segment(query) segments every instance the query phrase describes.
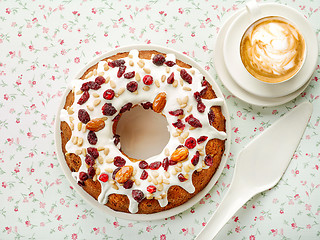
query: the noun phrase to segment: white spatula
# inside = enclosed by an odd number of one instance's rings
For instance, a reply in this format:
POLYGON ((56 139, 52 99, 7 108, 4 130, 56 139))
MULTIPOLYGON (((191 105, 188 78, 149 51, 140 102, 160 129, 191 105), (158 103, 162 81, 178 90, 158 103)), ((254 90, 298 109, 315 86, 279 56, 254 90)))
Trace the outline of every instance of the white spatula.
POLYGON ((248 144, 239 154, 237 159, 233 177, 230 187, 219 206, 204 228, 196 238, 196 240, 208 240, 213 239, 220 230, 236 212, 242 206, 255 195, 261 192, 271 188, 276 185, 284 173, 300 141, 312 113, 312 104, 308 102, 304 102, 279 119, 261 134, 248 144))

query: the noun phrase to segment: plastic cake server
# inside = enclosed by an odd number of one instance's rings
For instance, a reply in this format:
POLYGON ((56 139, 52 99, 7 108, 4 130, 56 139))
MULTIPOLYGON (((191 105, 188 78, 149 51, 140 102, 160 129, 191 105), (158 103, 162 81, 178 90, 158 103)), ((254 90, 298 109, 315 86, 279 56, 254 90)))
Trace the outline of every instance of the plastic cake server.
POLYGON ((213 239, 220 230, 236 212, 240 208, 250 199, 255 195, 261 192, 271 188, 277 184, 286 170, 303 134, 312 113, 312 104, 308 102, 304 102, 279 119, 261 134, 248 144, 239 154, 236 163, 233 178, 229 189, 218 208, 208 222, 205 227, 195 239, 198 240, 206 240, 213 239))

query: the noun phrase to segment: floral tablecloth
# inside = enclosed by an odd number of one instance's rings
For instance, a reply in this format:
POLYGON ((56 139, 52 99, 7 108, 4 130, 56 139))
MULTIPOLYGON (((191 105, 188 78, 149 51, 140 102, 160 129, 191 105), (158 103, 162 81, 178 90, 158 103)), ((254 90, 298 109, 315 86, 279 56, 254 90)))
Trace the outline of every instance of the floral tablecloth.
MULTIPOLYGON (((215 38, 224 21, 233 13, 244 6, 245 1, 239 0, 196 1, 190 0, 154 0, 126 1, 122 0, 44 1, 1 0, 0 5, 0 239, 193 239, 200 231, 214 212, 228 189, 232 177, 237 154, 253 138, 261 133, 277 119, 300 102, 309 101, 314 105, 314 111, 302 140, 284 176, 276 187, 256 196, 240 209, 219 234, 217 239, 320 239, 320 97, 320 67, 318 66, 307 89, 297 98, 281 106, 264 108, 248 104, 236 98, 223 86, 216 73, 213 63, 215 38), (225 96, 231 117, 232 133, 231 152, 222 175, 215 187, 197 204, 183 213, 163 220, 148 222, 138 222, 119 219, 100 212, 82 199, 71 186, 63 174, 55 153, 53 129, 57 107, 68 82, 84 65, 94 57, 104 52, 124 45, 141 43, 162 45, 181 51, 203 65, 208 72, 213 75, 225 96)), ((320 0, 278 0, 277 2, 289 5, 305 15, 318 34, 320 30, 320 0)))

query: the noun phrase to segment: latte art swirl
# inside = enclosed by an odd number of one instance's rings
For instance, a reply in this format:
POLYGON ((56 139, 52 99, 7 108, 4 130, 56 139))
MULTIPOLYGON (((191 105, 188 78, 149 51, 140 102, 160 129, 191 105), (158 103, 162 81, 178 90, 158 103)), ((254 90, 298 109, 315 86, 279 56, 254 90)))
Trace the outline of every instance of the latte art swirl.
POLYGON ((243 63, 246 68, 252 75, 260 80, 267 82, 280 82, 288 79, 294 75, 300 68, 303 62, 305 49, 305 43, 302 36, 298 30, 284 19, 279 17, 268 17, 259 20, 249 27, 245 33, 241 41, 240 52, 241 58, 243 63))

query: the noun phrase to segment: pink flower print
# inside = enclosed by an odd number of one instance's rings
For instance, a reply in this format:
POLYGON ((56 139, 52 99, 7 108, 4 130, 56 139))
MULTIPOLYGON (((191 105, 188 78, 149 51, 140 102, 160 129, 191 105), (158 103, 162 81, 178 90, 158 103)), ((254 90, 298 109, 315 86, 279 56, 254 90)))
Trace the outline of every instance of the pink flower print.
POLYGON ((17 212, 18 210, 18 208, 14 208, 14 211, 17 212))
POLYGON ((10 234, 12 230, 12 227, 5 227, 5 229, 7 232, 7 234, 10 234))
POLYGON ((40 226, 43 227, 45 226, 45 223, 44 222, 40 222, 40 226))
POLYGON ((212 19, 208 18, 205 20, 206 24, 207 24, 211 22, 211 20, 212 19))
POLYGON ((291 225, 292 229, 296 229, 297 228, 297 224, 296 223, 292 223, 291 225))
POLYGON ((171 216, 170 218, 171 220, 175 220, 175 216, 171 216))
POLYGON ((237 218, 236 216, 234 219, 234 222, 238 222, 239 220, 238 216, 237 218))
POLYGON ((309 224, 307 225, 306 226, 307 229, 311 229, 312 226, 309 224))
POLYGON ((150 232, 152 230, 151 226, 147 226, 146 229, 147 232, 150 232))
POLYGON ((77 57, 75 58, 74 59, 75 64, 76 63, 80 63, 80 59, 81 58, 77 57))
POLYGON ((58 215, 57 218, 58 222, 59 221, 62 219, 61 215, 58 215))
POLYGON ((29 138, 33 137, 32 136, 32 133, 31 132, 27 132, 28 139, 29 138))
POLYGON ((37 68, 33 65, 31 65, 30 69, 33 70, 35 70, 37 68))
POLYGON ((155 26, 153 26, 155 25, 151 23, 150 25, 149 23, 149 27, 152 31, 153 30, 155 26))
POLYGON ((133 227, 133 223, 129 223, 128 226, 129 227, 133 227))
POLYGON ((93 228, 94 231, 96 235, 100 232, 100 228, 93 228))
POLYGON ((7 183, 6 182, 2 182, 2 187, 5 188, 7 187, 7 183))
POLYGON ((10 8, 6 8, 6 13, 8 14, 12 13, 11 12, 10 8))
POLYGON ((96 14, 97 12, 98 11, 94 8, 91 9, 93 10, 91 10, 93 14, 96 14))
POLYGON ((309 204, 305 204, 306 210, 309 210, 310 211, 312 206, 309 204))
MULTIPOLYGON (((9 51, 10 57, 13 58, 15 57, 15 51, 9 51)), ((1 41, 3 40, 1 39, 0 39, 1 41)), ((0 43, 1 43, 1 42, 0 41, 0 43)))
POLYGON ((184 10, 181 8, 179 8, 178 11, 181 15, 182 14, 184 13, 184 10))
POLYGON ((191 33, 191 37, 195 37, 195 33, 191 33))
POLYGON ((67 53, 65 49, 62 49, 61 51, 61 55, 65 55, 67 53))
POLYGON ((236 143, 240 143, 241 142, 241 138, 239 137, 238 136, 235 140, 236 143))
POLYGON ((115 228, 119 227, 119 223, 117 222, 113 222, 113 224, 115 228))
POLYGON ((176 40, 174 39, 171 40, 172 43, 176 43, 176 40))
POLYGON ((202 222, 202 225, 203 227, 206 226, 206 222, 202 222))
POLYGON ((129 27, 129 33, 133 33, 132 34, 135 32, 135 28, 131 27, 129 27))
POLYGON ((68 74, 69 72, 69 68, 67 68, 63 70, 64 74, 68 74))
POLYGON ((124 19, 121 17, 118 21, 120 24, 124 22, 124 19))
POLYGON ((210 69, 210 68, 207 64, 205 67, 206 72, 207 71, 211 70, 210 69))
POLYGON ((203 22, 202 22, 200 26, 200 28, 205 28, 205 26, 203 22))
POLYGON ((77 234, 75 233, 73 233, 71 237, 72 237, 72 240, 77 240, 78 238, 77 234))
POLYGON ((277 110, 273 110, 272 113, 274 115, 278 113, 278 111, 277 110))
POLYGON ((235 229, 235 232, 240 233, 241 231, 240 225, 239 227, 238 225, 235 229))
POLYGON ((259 218, 260 221, 263 221, 264 219, 263 215, 262 217, 261 215, 259 218))
POLYGON ((64 205, 65 201, 64 198, 61 198, 60 200, 60 204, 63 205, 64 205))
POLYGON ((31 226, 31 224, 29 220, 27 221, 25 221, 25 223, 27 227, 31 226))
POLYGON ((166 240, 166 235, 165 234, 161 234, 160 236, 160 240, 166 240))
POLYGON ((188 229, 182 228, 182 231, 184 234, 185 237, 188 233, 188 229))
POLYGON ((195 213, 195 210, 193 209, 190 210, 191 213, 195 213))
POLYGON ((285 213, 284 212, 282 209, 278 212, 281 214, 285 213))
POLYGON ((203 48, 203 49, 205 53, 208 49, 208 47, 206 46, 201 47, 203 48))
POLYGON ((5 100, 9 100, 9 95, 8 94, 4 94, 4 98, 5 100))
POLYGON ((62 231, 64 229, 62 225, 59 225, 58 227, 58 231, 62 231))
POLYGON ((33 45, 29 45, 29 47, 28 47, 30 51, 33 51, 34 50, 34 46, 33 45))
POLYGON ((241 111, 237 111, 237 116, 239 117, 243 116, 242 115, 241 111))
POLYGON ((64 30, 65 28, 65 31, 68 27, 68 26, 65 22, 62 26, 64 30))
POLYGON ((250 235, 249 238, 249 240, 255 240, 255 236, 254 235, 250 235))
POLYGON ((39 207, 41 208, 45 208, 46 203, 43 202, 39 202, 39 207))

